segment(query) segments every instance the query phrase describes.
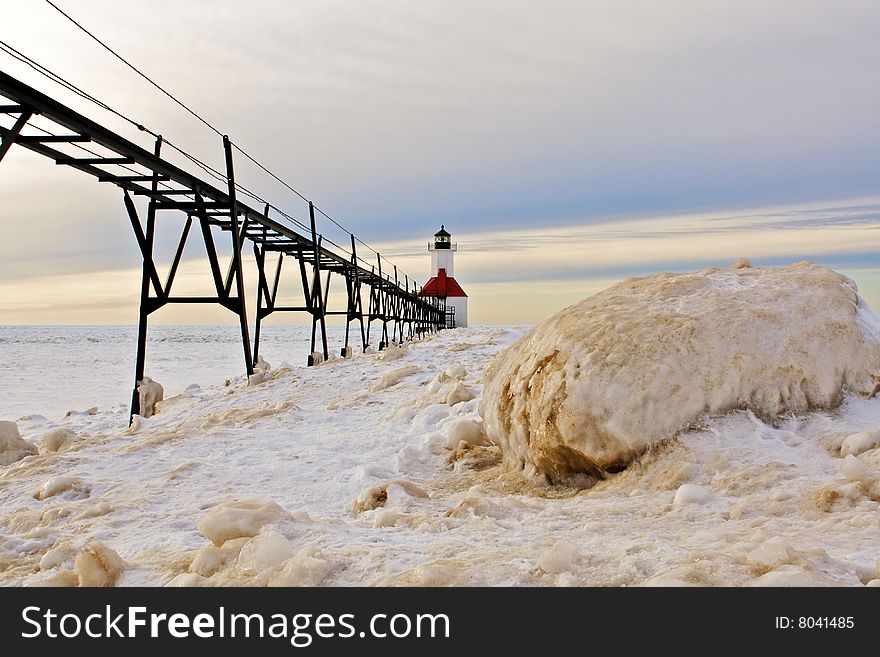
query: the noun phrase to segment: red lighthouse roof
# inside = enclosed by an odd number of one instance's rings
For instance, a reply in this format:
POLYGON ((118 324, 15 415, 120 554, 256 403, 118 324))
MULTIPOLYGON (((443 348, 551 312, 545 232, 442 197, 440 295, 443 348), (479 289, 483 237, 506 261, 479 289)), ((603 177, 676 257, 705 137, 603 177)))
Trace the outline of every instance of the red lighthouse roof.
POLYGON ((467 295, 453 277, 447 277, 445 268, 439 268, 437 276, 431 278, 426 284, 420 293, 424 296, 449 297, 467 297, 467 295))

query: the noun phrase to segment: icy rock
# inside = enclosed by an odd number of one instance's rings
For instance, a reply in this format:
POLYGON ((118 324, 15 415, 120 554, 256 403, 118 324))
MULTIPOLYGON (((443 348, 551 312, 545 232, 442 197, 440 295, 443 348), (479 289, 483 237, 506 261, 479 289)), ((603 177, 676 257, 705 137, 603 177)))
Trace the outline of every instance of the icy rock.
POLYGON ((43 450, 47 453, 62 451, 68 447, 77 440, 75 432, 68 428, 63 427, 51 430, 44 435, 42 441, 43 450))
POLYGON ((794 561, 798 558, 799 554, 780 537, 774 537, 767 540, 750 552, 747 556, 747 560, 752 563, 769 567, 774 567, 794 561))
POLYGON ((269 380, 270 378, 271 365, 260 356, 259 356, 256 363, 254 365, 254 373, 248 376, 248 386, 250 387, 259 385, 269 380))
POLYGON ((416 586, 430 587, 445 586, 455 583, 456 579, 461 576, 461 570, 450 565, 439 563, 430 563, 419 566, 412 570, 408 578, 409 582, 416 586))
POLYGON ((40 570, 47 571, 62 565, 73 557, 75 552, 69 544, 63 543, 52 548, 45 553, 41 559, 39 564, 40 570))
POLYGON ((151 417, 156 411, 156 404, 164 399, 164 389, 160 384, 149 377, 145 376, 138 384, 137 389, 139 400, 140 415, 145 418, 151 417))
POLYGON ((38 450, 36 446, 29 442, 21 438, 19 431, 15 422, 9 421, 0 421, 0 466, 5 466, 29 456, 38 454, 38 450))
POLYGON ((51 497, 70 492, 74 493, 80 497, 87 497, 91 490, 89 486, 85 484, 78 477, 60 475, 49 479, 33 496, 39 500, 45 500, 51 497))
POLYGON ((446 428, 446 447, 449 449, 454 449, 462 442, 472 446, 485 446, 490 444, 485 436, 481 422, 468 418, 451 421, 446 428))
POLYGON ((445 403, 451 406, 453 406, 459 403, 469 401, 475 398, 475 395, 470 388, 460 381, 457 380, 445 397, 445 403))
POLYGON ((667 273, 627 279, 546 319, 497 356, 484 373, 485 388, 480 408, 489 438, 501 446, 506 466, 556 477, 576 470, 603 475, 629 463, 650 445, 670 437, 706 416, 722 415, 733 409, 747 409, 764 419, 839 406, 845 389, 864 396, 874 396, 880 363, 880 319, 861 301, 853 281, 824 267, 805 262, 783 267, 756 267, 741 269, 709 269, 683 274, 667 273))
POLYGON ((445 370, 445 375, 452 379, 464 380, 467 376, 467 372, 465 368, 460 364, 456 363, 445 370))
POLYGON ((581 557, 580 552, 577 546, 571 543, 563 541, 558 541, 538 559, 536 566, 540 569, 549 574, 559 574, 571 570, 575 562, 581 557))
POLYGON ((870 476, 867 467, 855 456, 851 455, 847 455, 842 462, 840 468, 841 474, 847 479, 854 482, 861 481, 870 481, 870 476))
POLYGON ((693 484, 683 484, 676 491, 673 501, 673 506, 682 506, 697 503, 702 503, 711 500, 713 496, 712 491, 708 488, 693 484))
POLYGON ((209 511, 198 524, 198 529, 216 546, 220 546, 231 539, 256 536, 265 525, 272 523, 290 519, 289 514, 274 501, 262 499, 248 499, 221 503, 209 511))
POLYGON ((408 498, 417 498, 426 499, 430 497, 427 492, 412 482, 400 478, 383 484, 364 488, 352 505, 354 513, 357 514, 383 507, 390 499, 407 504, 408 498))
POLYGON ((250 539, 242 548, 238 558, 238 567, 249 574, 256 575, 271 567, 278 566, 293 555, 293 545, 283 536, 275 532, 267 532, 250 539))
POLYGON ((317 586, 322 582, 330 570, 330 564, 314 546, 306 546, 300 550, 276 573, 268 580, 268 587, 317 586))
POLYGON ((856 433, 850 435, 845 438, 841 446, 840 451, 841 456, 849 456, 847 455, 857 456, 865 452, 875 448, 880 447, 880 430, 875 429, 856 433))
POLYGON ((210 545, 199 550, 195 555, 189 567, 189 572, 205 577, 210 577, 222 568, 236 559, 239 555, 243 546, 249 541, 251 537, 242 537, 225 541, 221 547, 210 545))
POLYGON ((111 587, 115 585, 119 577, 125 568, 126 564, 116 552, 97 540, 93 539, 76 555, 74 570, 79 580, 79 587, 111 587))
POLYGON ((403 514, 393 510, 386 510, 384 509, 377 512, 373 519, 373 524, 374 528, 385 528, 394 526, 404 517, 403 514))

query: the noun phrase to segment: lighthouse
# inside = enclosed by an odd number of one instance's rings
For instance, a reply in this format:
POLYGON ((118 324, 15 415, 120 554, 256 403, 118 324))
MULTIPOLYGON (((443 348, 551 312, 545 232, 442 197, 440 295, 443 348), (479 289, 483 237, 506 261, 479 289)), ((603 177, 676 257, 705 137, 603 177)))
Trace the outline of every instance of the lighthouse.
POLYGON ((457 250, 457 244, 452 242, 450 233, 445 230, 445 226, 441 225, 440 229, 434 236, 433 242, 428 242, 428 250, 431 255, 431 277, 420 292, 424 296, 440 297, 446 300, 447 315, 446 322, 446 327, 467 327, 467 295, 454 278, 454 255, 457 250))

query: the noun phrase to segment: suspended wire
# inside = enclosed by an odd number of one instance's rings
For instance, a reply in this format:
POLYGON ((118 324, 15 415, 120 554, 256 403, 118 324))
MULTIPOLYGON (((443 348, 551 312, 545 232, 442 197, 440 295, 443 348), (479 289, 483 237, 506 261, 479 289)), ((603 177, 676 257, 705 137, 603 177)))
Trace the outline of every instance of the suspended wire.
POLYGON ((116 58, 158 90, 185 110, 218 135, 222 136, 221 132, 205 119, 133 65, 63 10, 51 0, 45 0, 47 3, 116 58))
POLYGON ((25 64, 46 77, 85 99, 90 101, 119 117, 131 124, 141 131, 147 132, 157 138, 159 135, 144 126, 121 113, 50 70, 8 44, 0 39, 0 48, 12 57, 25 64))
MULTIPOLYGON (((159 134, 120 112, 63 78, 6 43, 0 40, 0 48, 8 54, 58 84, 126 121, 141 131, 146 132, 156 138, 160 138, 159 134)), ((219 136, 224 136, 224 133, 135 66, 80 23, 51 0, 44 1, 103 48, 155 88, 219 136)), ((373 252, 381 259, 392 265, 394 264, 374 248, 353 234, 344 226, 326 212, 310 201, 307 197, 265 166, 236 143, 230 140, 231 145, 248 160, 303 201, 311 204, 314 209, 342 231, 354 237, 355 241, 373 252)), ((189 160, 195 165, 220 182, 228 183, 227 176, 163 137, 163 142, 189 160)), ((307 231, 312 229, 253 192, 236 182, 235 189, 275 210, 284 218, 307 231)), ((351 256, 350 251, 325 237, 324 240, 351 256)), ((367 264, 361 257, 356 258, 367 264)))

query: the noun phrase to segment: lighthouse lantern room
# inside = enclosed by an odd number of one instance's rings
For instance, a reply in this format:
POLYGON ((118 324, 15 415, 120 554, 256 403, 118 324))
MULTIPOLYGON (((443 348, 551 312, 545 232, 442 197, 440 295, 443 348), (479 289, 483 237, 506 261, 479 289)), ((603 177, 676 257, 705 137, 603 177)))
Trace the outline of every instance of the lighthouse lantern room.
POLYGON ((428 242, 428 250, 431 254, 431 277, 422 290, 421 295, 438 297, 446 299, 447 317, 446 324, 448 328, 467 326, 467 295, 454 278, 454 255, 457 250, 457 245, 451 241, 451 234, 445 230, 445 226, 441 225, 440 229, 434 236, 433 242, 428 242))

